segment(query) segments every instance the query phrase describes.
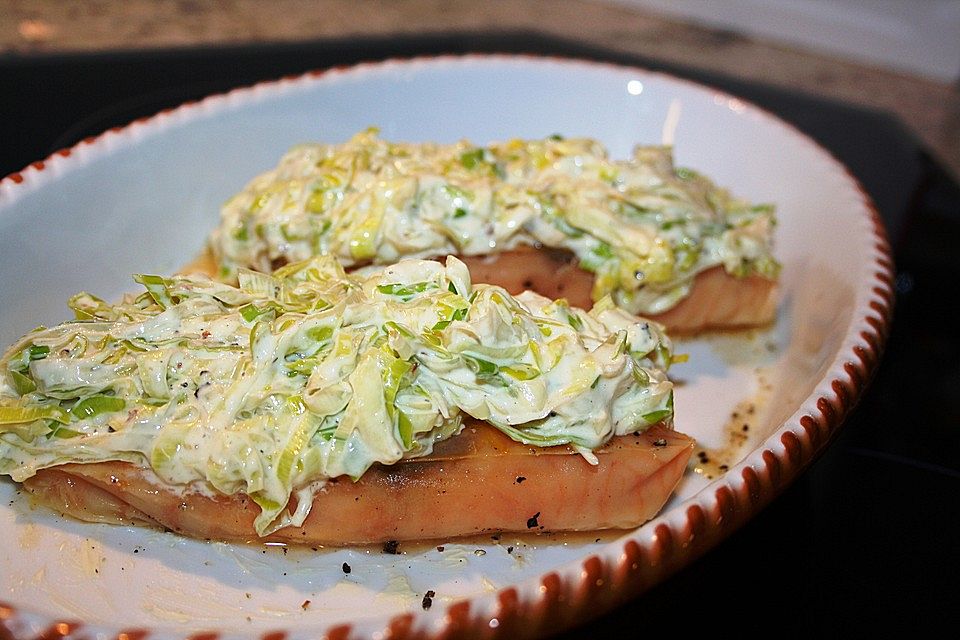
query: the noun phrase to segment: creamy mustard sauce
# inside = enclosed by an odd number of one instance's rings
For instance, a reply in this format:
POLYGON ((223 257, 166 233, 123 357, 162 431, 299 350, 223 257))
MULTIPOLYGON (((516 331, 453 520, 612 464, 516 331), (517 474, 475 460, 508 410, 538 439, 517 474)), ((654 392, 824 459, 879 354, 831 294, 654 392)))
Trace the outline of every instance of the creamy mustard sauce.
POLYGON ((599 142, 588 139, 511 140, 479 147, 465 140, 452 145, 395 143, 382 140, 372 128, 341 144, 305 144, 292 148, 274 169, 256 178, 221 208, 221 224, 209 241, 219 265, 219 278, 230 281, 241 266, 268 272, 273 265, 330 253, 347 266, 391 263, 400 258, 487 254, 527 245, 562 248, 576 253, 581 267, 595 274, 594 301, 611 294, 615 303, 633 313, 655 314, 665 311, 688 294, 695 274, 719 265, 736 277, 756 273, 774 280, 780 267, 770 254, 774 213, 769 205, 751 206, 691 170, 675 168, 670 147, 638 147, 628 161, 611 160, 599 142))

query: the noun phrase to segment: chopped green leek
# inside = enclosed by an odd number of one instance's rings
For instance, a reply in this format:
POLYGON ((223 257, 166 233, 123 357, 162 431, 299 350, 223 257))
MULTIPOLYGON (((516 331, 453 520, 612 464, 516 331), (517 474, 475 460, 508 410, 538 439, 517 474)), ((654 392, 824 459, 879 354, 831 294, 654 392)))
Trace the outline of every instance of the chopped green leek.
POLYGON ((35 390, 36 388, 36 383, 28 376, 15 370, 10 370, 9 372, 13 385, 14 390, 18 395, 22 396, 35 390))
POLYGON ((661 313, 687 296, 692 276, 719 265, 737 278, 755 274, 775 279, 779 268, 771 253, 774 207, 741 201, 699 173, 675 166, 670 146, 637 147, 629 160, 612 160, 599 142, 584 138, 514 139, 482 146, 466 141, 450 144, 397 143, 382 140, 375 130, 365 130, 343 144, 304 144, 289 150, 277 168, 257 178, 223 207, 221 224, 212 242, 228 276, 245 267, 266 270, 277 257, 293 262, 306 255, 333 254, 350 265, 387 264, 400 257, 449 254, 480 255, 522 245, 542 246, 574 252, 582 268, 595 274, 594 300, 610 295, 631 313, 661 313), (239 233, 249 227, 258 233, 239 233))
POLYGON ((65 424, 71 422, 67 413, 59 407, 53 406, 0 406, 0 425, 8 425, 29 423, 38 420, 53 420, 65 424))
POLYGON ((126 401, 122 398, 99 395, 86 398, 77 403, 69 412, 76 419, 81 420, 89 418, 105 413, 109 413, 121 411, 126 407, 126 401))

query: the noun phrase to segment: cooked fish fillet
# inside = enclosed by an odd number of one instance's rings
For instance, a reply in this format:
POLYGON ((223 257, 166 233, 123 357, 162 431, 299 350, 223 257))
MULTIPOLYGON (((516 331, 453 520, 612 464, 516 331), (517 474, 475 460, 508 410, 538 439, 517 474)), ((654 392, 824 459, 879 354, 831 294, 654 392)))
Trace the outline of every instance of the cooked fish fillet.
POLYGON ((127 524, 151 524, 196 538, 232 541, 269 541, 318 545, 339 545, 447 538, 491 531, 572 531, 635 527, 650 519, 662 508, 682 476, 695 443, 689 437, 658 424, 641 434, 617 437, 595 452, 600 464, 593 466, 568 447, 537 448, 514 442, 496 430, 474 421, 458 436, 439 444, 432 456, 404 460, 392 466, 374 466, 355 483, 346 477, 329 482, 315 497, 312 510, 302 526, 284 528, 263 539, 254 534, 253 521, 260 509, 246 495, 210 496, 198 491, 166 486, 149 472, 122 461, 64 465, 41 471, 23 483, 39 502, 81 520, 127 524))

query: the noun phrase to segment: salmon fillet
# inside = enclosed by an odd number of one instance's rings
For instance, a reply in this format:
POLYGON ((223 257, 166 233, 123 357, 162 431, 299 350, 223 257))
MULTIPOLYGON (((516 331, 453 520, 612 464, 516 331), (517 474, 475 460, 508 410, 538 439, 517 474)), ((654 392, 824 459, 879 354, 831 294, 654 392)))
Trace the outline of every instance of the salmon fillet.
MULTIPOLYGON (((521 444, 479 421, 470 421, 460 435, 437 444, 431 456, 403 460, 391 466, 375 465, 355 483, 348 478, 332 479, 315 497, 311 512, 302 526, 282 529, 263 539, 256 535, 253 522, 261 509, 246 495, 218 495, 165 484, 148 469, 120 461, 62 465, 42 470, 22 483, 36 502, 83 521, 155 526, 195 538, 242 542, 282 542, 315 545, 344 545, 456 537, 491 531, 577 531, 633 528, 654 517, 667 501, 683 475, 695 444, 690 437, 659 424, 640 434, 617 437, 595 452, 600 464, 592 465, 568 446, 540 448, 521 444)), ((531 288, 551 297, 566 297, 573 305, 590 306, 591 274, 578 268, 566 252, 519 250, 483 257, 465 258, 476 281, 497 283, 514 293, 531 288)), ((206 252, 182 271, 213 274, 216 266, 206 252)))
MULTIPOLYGON (((658 314, 641 314, 664 325, 670 335, 690 335, 710 330, 732 330, 761 326, 771 323, 775 317, 777 301, 777 287, 775 281, 756 275, 739 278, 729 275, 722 267, 718 266, 699 273, 695 278, 690 295, 665 312, 658 314)), ((465 256, 461 258, 467 265, 475 282, 498 284, 514 295, 528 288, 552 299, 566 298, 572 306, 588 309, 592 306, 593 274, 580 268, 574 255, 569 252, 544 248, 540 250, 522 249, 485 256, 465 256)))
POLYGON ((127 524, 151 524, 195 538, 242 542, 265 541, 315 545, 341 545, 449 538, 492 531, 570 531, 633 528, 652 518, 663 506, 681 478, 694 447, 693 439, 658 424, 641 434, 617 437, 595 452, 600 464, 593 466, 567 446, 540 448, 515 443, 497 430, 474 421, 460 435, 438 444, 432 456, 404 460, 392 466, 375 465, 356 483, 347 478, 333 479, 316 495, 312 509, 303 526, 282 529, 265 538, 257 538, 252 523, 260 509, 246 495, 210 496, 189 489, 182 491, 159 482, 152 473, 125 462, 68 464, 41 471, 23 483, 39 502, 81 520, 127 524))

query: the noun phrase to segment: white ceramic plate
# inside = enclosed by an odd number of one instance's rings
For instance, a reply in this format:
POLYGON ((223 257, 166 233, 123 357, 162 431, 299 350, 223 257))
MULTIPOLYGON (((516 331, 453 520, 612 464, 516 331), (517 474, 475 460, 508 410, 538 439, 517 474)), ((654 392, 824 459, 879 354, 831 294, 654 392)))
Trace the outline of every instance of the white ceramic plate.
POLYGON ((149 629, 152 638, 180 637, 203 630, 235 638, 284 630, 288 637, 402 637, 413 632, 438 636, 457 629, 503 637, 544 633, 633 597, 720 540, 775 495, 824 445, 870 374, 886 333, 890 301, 890 260, 875 213, 858 185, 826 151, 780 120, 729 95, 642 69, 533 57, 471 56, 384 62, 259 85, 191 104, 85 142, 0 182, 0 343, 7 344, 34 326, 66 319, 65 299, 83 288, 109 299, 131 288, 131 272, 171 272, 197 254, 217 222, 219 205, 254 175, 272 166, 288 146, 305 140, 342 141, 363 127, 378 125, 386 139, 486 142, 509 137, 543 137, 554 133, 598 138, 621 158, 637 143, 672 143, 679 164, 699 169, 749 200, 777 204, 777 253, 784 265, 780 313, 772 331, 683 342, 691 362, 673 369, 682 382, 676 397, 678 427, 708 449, 711 462, 692 467, 660 517, 635 531, 613 535, 550 539, 508 536, 418 548, 393 556, 375 549, 289 550, 197 542, 158 532, 78 523, 30 507, 10 481, 0 481, 0 630, 29 636, 59 620, 83 624, 59 628, 60 635, 149 629), (421 606, 427 590, 436 592, 429 611, 421 606))

